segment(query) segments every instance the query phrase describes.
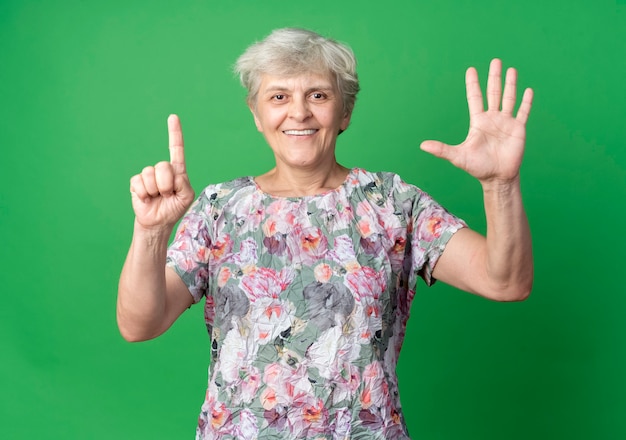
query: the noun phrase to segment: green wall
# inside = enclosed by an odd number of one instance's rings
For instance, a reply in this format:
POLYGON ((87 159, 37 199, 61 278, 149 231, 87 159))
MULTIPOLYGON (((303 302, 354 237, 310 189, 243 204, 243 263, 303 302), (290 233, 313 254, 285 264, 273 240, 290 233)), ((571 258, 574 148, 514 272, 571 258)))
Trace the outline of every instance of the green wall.
POLYGON ((0 283, 3 298, 0 308, 0 437, 6 439, 191 439, 204 395, 209 348, 200 306, 188 311, 161 339, 141 344, 127 344, 118 334, 115 322, 116 285, 133 227, 127 180, 144 166, 168 159, 166 117, 173 112, 180 114, 185 131, 190 178, 197 191, 209 183, 264 171, 272 165, 272 155, 256 130, 230 66, 247 45, 280 26, 304 26, 352 44, 359 60, 362 88, 350 129, 338 139, 338 156, 344 165, 396 172, 427 191, 478 230, 484 231, 480 186, 451 165, 418 150, 424 138, 460 143, 468 128, 463 71, 474 64, 484 80, 492 56, 518 68, 521 86, 535 88, 535 104, 529 122, 527 152, 522 170, 525 201, 532 226, 536 259, 535 289, 529 301, 503 305, 465 294, 443 285, 419 287, 399 368, 403 401, 413 439, 626 439, 626 290, 624 286, 626 174, 626 1, 440 0, 383 2, 320 0, 312 2, 258 1, 27 1, 0 1, 0 283))

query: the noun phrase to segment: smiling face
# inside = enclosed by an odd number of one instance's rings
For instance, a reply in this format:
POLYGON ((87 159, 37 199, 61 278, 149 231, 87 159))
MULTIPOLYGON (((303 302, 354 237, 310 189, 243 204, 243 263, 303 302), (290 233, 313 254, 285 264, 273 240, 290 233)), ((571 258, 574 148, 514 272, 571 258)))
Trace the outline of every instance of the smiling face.
POLYGON ((343 111, 342 99, 333 77, 316 74, 307 74, 290 77, 263 75, 257 97, 256 105, 251 108, 257 128, 264 136, 275 155, 277 167, 313 168, 335 163, 335 142, 340 130, 346 130, 350 120, 350 114, 343 111))

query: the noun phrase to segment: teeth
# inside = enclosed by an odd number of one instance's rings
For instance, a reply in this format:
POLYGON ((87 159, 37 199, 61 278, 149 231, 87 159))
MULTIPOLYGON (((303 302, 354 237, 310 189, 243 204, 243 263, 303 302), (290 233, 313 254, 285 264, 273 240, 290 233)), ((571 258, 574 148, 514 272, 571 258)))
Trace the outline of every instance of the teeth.
POLYGON ((284 133, 288 135, 311 135, 315 133, 317 131, 313 129, 307 129, 305 130, 285 130, 284 133))

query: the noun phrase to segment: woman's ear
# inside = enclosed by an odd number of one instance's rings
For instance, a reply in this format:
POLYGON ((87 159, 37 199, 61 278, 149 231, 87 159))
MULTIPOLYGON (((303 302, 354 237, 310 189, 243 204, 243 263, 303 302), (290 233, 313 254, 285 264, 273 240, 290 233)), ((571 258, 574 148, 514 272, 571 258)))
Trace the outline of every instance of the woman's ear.
POLYGON ((341 133, 347 129, 351 120, 352 110, 346 110, 345 114, 340 124, 340 129, 339 133, 341 133))
POLYGON ((248 107, 251 112, 253 116, 256 127, 259 132, 263 132, 262 126, 261 122, 257 116, 254 108, 252 104, 248 103, 248 107))

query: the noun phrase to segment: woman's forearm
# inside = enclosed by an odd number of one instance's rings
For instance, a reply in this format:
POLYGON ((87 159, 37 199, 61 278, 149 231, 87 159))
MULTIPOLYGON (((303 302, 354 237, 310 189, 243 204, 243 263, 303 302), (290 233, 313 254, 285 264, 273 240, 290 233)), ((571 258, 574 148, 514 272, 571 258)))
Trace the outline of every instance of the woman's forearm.
POLYGON ((487 224, 485 266, 488 278, 496 290, 500 291, 504 299, 517 300, 526 298, 531 292, 533 281, 533 261, 531 235, 527 217, 523 205, 519 177, 513 181, 507 182, 495 182, 483 183, 483 194, 487 224))
POLYGON ((131 245, 121 273, 118 289, 117 312, 117 320, 120 331, 127 340, 139 340, 148 339, 155 336, 164 317, 166 305, 166 286, 165 267, 167 247, 170 234, 169 230, 148 231, 135 223, 134 232, 131 245))

